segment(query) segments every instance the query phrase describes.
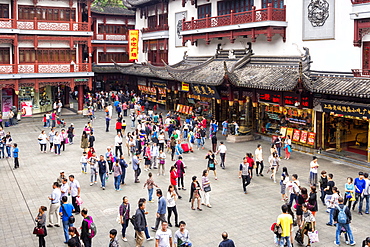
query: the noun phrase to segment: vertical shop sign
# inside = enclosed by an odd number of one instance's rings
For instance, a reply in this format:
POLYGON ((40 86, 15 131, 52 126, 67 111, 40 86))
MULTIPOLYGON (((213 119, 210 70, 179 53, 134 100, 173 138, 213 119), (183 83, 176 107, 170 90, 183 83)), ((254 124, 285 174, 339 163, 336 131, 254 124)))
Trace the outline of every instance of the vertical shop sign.
POLYGON ((312 147, 315 143, 315 141, 316 133, 312 132, 309 132, 307 142, 308 145, 312 145, 312 147))
POLYGON ((281 136, 284 137, 286 136, 287 131, 287 127, 281 127, 280 132, 281 136))
POLYGON ((2 90, 2 111, 4 114, 3 118, 4 117, 6 117, 11 109, 11 108, 13 104, 13 94, 12 89, 8 89, 6 88, 2 90))
POLYGON ((292 140, 296 142, 298 142, 300 139, 300 135, 301 131, 296 129, 295 128, 293 132, 293 136, 292 140))
POLYGON ((188 92, 189 92, 189 84, 184 82, 182 82, 181 89, 181 91, 188 92))
POLYGON ((300 142, 302 143, 306 143, 307 141, 308 132, 306 131, 302 131, 301 133, 300 142))
POLYGON ((129 60, 137 60, 138 58, 138 50, 139 34, 139 30, 129 30, 129 60))
POLYGON ((286 136, 290 136, 291 139, 293 135, 293 128, 288 128, 287 131, 286 136))

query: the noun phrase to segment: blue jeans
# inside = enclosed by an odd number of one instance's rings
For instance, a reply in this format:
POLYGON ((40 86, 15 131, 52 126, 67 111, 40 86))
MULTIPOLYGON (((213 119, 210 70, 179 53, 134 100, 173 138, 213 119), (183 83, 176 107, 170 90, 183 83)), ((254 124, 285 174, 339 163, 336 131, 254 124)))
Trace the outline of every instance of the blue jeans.
POLYGON ((63 225, 64 234, 65 238, 65 242, 68 242, 69 238, 68 229, 69 227, 73 227, 73 224, 69 224, 68 220, 66 221, 62 221, 63 225))
POLYGON ((87 163, 82 163, 81 169, 83 170, 81 171, 86 173, 87 169, 86 171, 87 163))
POLYGON ((4 158, 5 153, 4 146, 0 148, 0 159, 1 157, 4 158))
POLYGON ((200 139, 196 139, 197 146, 198 150, 200 146, 204 146, 202 144, 202 140, 200 139))
POLYGON ((120 188, 121 175, 116 176, 118 177, 114 177, 114 185, 116 190, 119 190, 120 188))
POLYGON ((11 146, 6 146, 6 150, 8 158, 9 157, 11 157, 11 146))
POLYGON ((282 237, 280 238, 279 247, 284 247, 284 242, 286 243, 287 247, 291 247, 290 236, 285 236, 287 237, 282 237))
POLYGON ((370 195, 364 195, 365 201, 366 201, 365 204, 366 208, 365 209, 365 213, 368 214, 369 212, 369 201, 370 195))
POLYGON ((187 139, 188 134, 188 130, 184 130, 183 133, 183 139, 187 139))
POLYGON ((126 183, 124 182, 126 173, 126 168, 124 168, 123 170, 122 168, 121 180, 121 184, 122 184, 126 183))
POLYGON ((60 154, 60 149, 61 145, 59 144, 54 144, 54 148, 55 154, 60 154))
POLYGON ((201 137, 202 142, 202 146, 204 146, 205 145, 206 137, 201 137))
POLYGON ((97 181, 97 176, 96 172, 97 172, 95 168, 91 168, 91 178, 90 182, 93 183, 96 181, 97 181))
POLYGON ((227 133, 227 128, 223 128, 222 133, 222 135, 226 135, 227 133))
POLYGON ((348 235, 349 236, 350 244, 353 244, 354 242, 354 240, 352 232, 349 224, 337 223, 336 234, 336 241, 335 241, 339 246, 340 242, 340 232, 342 227, 344 227, 345 228, 348 235))
POLYGON ((149 230, 148 232, 148 227, 145 227, 145 234, 147 239, 151 238, 150 237, 149 230))
POLYGON ((101 186, 104 187, 105 187, 106 177, 106 173, 99 173, 100 178, 101 182, 101 186))
POLYGON ((46 122, 46 127, 50 127, 50 119, 47 119, 46 122))
POLYGON ((355 208, 356 204, 359 203, 358 207, 358 211, 361 212, 362 212, 363 200, 364 198, 361 193, 357 193, 356 191, 355 196, 356 200, 353 205, 353 208, 355 208))
POLYGON ((149 201, 152 201, 153 189, 154 191, 153 187, 152 189, 148 189, 149 201))
POLYGON ((330 208, 329 218, 329 222, 328 223, 332 225, 333 225, 333 217, 335 209, 336 208, 330 208))
POLYGON ((122 226, 122 237, 125 237, 126 233, 126 230, 129 224, 129 219, 123 219, 123 222, 125 223, 121 224, 122 226))

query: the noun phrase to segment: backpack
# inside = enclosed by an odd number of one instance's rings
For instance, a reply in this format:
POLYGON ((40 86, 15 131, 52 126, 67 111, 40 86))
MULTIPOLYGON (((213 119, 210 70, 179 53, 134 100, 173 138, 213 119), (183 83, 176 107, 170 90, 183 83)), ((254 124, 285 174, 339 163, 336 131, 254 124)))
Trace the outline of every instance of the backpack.
POLYGON ((131 216, 130 221, 134 227, 134 229, 137 229, 136 222, 136 214, 135 214, 131 216))
POLYGON ((342 209, 337 205, 336 207, 337 207, 339 211, 338 218, 338 223, 346 224, 347 222, 347 216, 345 212, 345 210, 346 206, 344 205, 342 209))
POLYGON ((95 223, 94 223, 92 218, 90 215, 88 220, 86 217, 84 220, 85 221, 88 223, 88 236, 89 238, 93 238, 97 233, 97 229, 95 223))
POLYGON ((191 143, 194 143, 195 140, 194 135, 191 135, 190 140, 191 143))

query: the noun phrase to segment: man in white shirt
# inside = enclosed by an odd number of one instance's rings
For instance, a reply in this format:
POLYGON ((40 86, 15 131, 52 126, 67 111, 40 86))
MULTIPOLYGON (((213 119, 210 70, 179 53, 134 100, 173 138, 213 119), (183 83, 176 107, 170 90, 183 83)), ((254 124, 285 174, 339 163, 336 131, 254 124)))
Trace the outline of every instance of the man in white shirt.
POLYGON ((116 153, 117 157, 121 157, 119 156, 123 155, 122 148, 122 142, 123 144, 122 136, 120 132, 119 131, 115 137, 115 155, 116 153), (117 153, 119 152, 120 154, 117 153))
POLYGON ((222 169, 225 169, 225 158, 227 149, 223 142, 221 141, 217 151, 216 154, 220 153, 220 158, 221 160, 220 165, 222 169))
POLYGON ((75 210, 75 215, 80 214, 80 207, 77 203, 76 201, 77 197, 80 197, 80 194, 81 190, 79 182, 74 178, 74 175, 70 175, 69 177, 70 183, 70 194, 72 198, 72 205, 74 206, 75 210))
POLYGON ((58 182, 54 182, 52 187, 53 189, 51 195, 47 198, 51 201, 49 213, 49 225, 48 223, 47 227, 54 227, 52 226, 60 227, 60 223, 59 210, 60 205, 61 191, 60 191, 58 182), (55 215, 56 219, 56 224, 53 223, 53 214, 55 215))
POLYGON ((313 156, 313 160, 310 163, 310 185, 312 186, 316 186, 317 182, 317 176, 319 164, 318 165, 318 160, 316 156, 313 156))
POLYGON ((57 111, 59 118, 61 116, 61 112, 62 108, 63 105, 61 101, 59 99, 57 106, 57 111))
POLYGON ((256 172, 257 176, 263 176, 262 172, 263 172, 264 165, 263 162, 263 157, 262 148, 261 144, 258 144, 256 149, 255 152, 256 169, 256 172), (259 166, 260 168, 260 172, 258 172, 259 166))
POLYGON ((151 158, 152 156, 151 163, 152 161, 151 166, 151 170, 152 168, 157 169, 157 159, 159 155, 159 149, 156 143, 155 142, 152 144, 151 151, 151 158))
POLYGON ((155 247, 173 247, 172 236, 172 232, 169 228, 168 230, 168 224, 166 221, 162 221, 162 227, 156 231, 155 239, 156 239, 155 247))
POLYGON ((65 177, 62 181, 62 184, 60 188, 61 194, 61 199, 64 196, 68 196, 69 188, 68 181, 65 177))

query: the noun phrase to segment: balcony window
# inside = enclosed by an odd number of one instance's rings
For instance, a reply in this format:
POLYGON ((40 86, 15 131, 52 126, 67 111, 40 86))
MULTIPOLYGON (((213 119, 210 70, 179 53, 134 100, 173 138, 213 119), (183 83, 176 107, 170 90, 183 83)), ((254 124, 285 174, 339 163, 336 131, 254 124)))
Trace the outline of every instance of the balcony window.
POLYGON ((262 0, 262 8, 267 8, 268 4, 268 3, 272 3, 272 7, 275 8, 284 8, 284 0, 262 0))
POLYGON ((164 14, 160 14, 159 17, 159 26, 162 27, 165 25, 168 25, 168 14, 166 13, 164 14))
POLYGON ((63 8, 51 8, 43 7, 23 6, 19 6, 18 9, 18 16, 19 20, 32 20, 36 17, 39 20, 43 20, 64 21, 69 21, 70 19, 75 20, 75 9, 63 8))
POLYGON ((209 16, 211 16, 211 4, 206 4, 198 6, 198 19, 206 18, 207 14, 209 16))
POLYGON ((0 4, 0 18, 9 18, 9 5, 7 4, 0 4))
POLYGON ((101 63, 112 63, 112 60, 118 63, 124 63, 129 62, 129 58, 127 54, 128 53, 122 52, 108 52, 104 54, 104 53, 99 52, 98 58, 98 62, 101 63))
POLYGON ((10 49, 8 48, 0 48, 0 64, 10 64, 10 49))
POLYGON ((362 66, 364 70, 369 70, 370 68, 370 42, 364 42, 363 45, 363 66, 362 66))
POLYGON ((76 61, 76 55, 74 50, 66 49, 38 49, 37 52, 35 50, 31 49, 20 49, 19 52, 19 57, 20 63, 33 63, 37 60, 40 63, 46 63, 50 62, 55 63, 69 63, 73 60, 74 61, 76 61))
POLYGON ((228 1, 221 1, 217 2, 217 4, 218 16, 223 15, 230 14, 231 10, 235 11, 234 12, 234 13, 243 12, 251 10, 252 7, 254 3, 254 0, 233 0, 235 1, 230 0, 228 1))
POLYGON ((155 28, 157 25, 157 16, 156 15, 148 17, 148 28, 155 28))

